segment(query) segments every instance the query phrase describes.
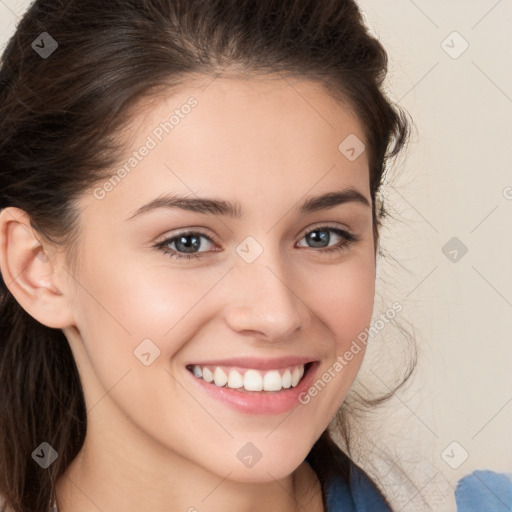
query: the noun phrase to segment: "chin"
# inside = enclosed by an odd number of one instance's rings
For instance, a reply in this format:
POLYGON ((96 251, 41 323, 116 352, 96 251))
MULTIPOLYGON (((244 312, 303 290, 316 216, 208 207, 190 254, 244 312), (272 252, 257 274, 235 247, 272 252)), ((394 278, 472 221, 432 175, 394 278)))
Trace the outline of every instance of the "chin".
POLYGON ((223 460, 224 464, 215 468, 216 473, 224 476, 229 474, 228 479, 232 481, 243 483, 266 483, 285 478, 295 471, 303 462, 309 452, 311 447, 305 444, 303 447, 298 447, 296 443, 289 446, 281 444, 278 448, 268 442, 264 447, 262 442, 258 445, 262 448, 258 450, 255 445, 248 443, 241 448, 236 450, 234 458, 230 457, 226 460, 223 460))
MULTIPOLYGON (((261 461, 251 468, 241 468, 231 469, 228 479, 231 481, 241 483, 250 483, 254 484, 261 483, 267 483, 282 479, 287 477, 295 471, 301 464, 303 460, 297 460, 296 463, 291 464, 289 460, 286 464, 281 463, 269 464, 260 466, 261 461)), ((230 471, 228 470, 225 474, 230 471)))

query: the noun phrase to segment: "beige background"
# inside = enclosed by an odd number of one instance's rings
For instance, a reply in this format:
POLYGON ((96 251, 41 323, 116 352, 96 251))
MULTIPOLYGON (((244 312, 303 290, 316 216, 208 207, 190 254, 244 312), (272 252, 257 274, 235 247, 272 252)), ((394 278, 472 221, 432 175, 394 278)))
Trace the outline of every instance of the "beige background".
MULTIPOLYGON (((396 178, 386 187, 387 201, 395 217, 382 233, 382 245, 401 264, 380 260, 376 316, 388 309, 395 300, 404 306, 400 317, 413 325, 419 349, 419 362, 415 376, 409 387, 397 393, 377 417, 381 419, 373 442, 393 455, 416 483, 434 511, 454 510, 453 487, 459 478, 475 469, 490 469, 512 473, 512 371, 512 98, 512 0, 386 0, 363 0, 359 2, 372 31, 380 38, 390 55, 390 71, 387 85, 391 98, 408 110, 417 126, 406 154, 395 163, 392 173, 396 178), (442 248, 455 236, 457 246, 442 248), (460 243, 468 248, 461 258, 460 243)), ((394 333, 386 328, 374 338, 362 375, 385 388, 390 371, 383 371, 385 361, 391 369, 400 362, 400 354, 395 354, 394 333), (388 357, 375 358, 385 350, 388 357)), ((426 510, 426 506, 404 485, 397 472, 386 463, 377 472, 394 495, 394 503, 400 511, 426 510)), ((4 45, 29 2, 22 0, 0 0, 0 46, 4 45)))
MULTIPOLYGON (((402 315, 414 325, 421 354, 414 384, 390 403, 387 430, 409 470, 436 510, 454 510, 453 499, 443 500, 459 478, 478 468, 512 473, 512 444, 509 438, 512 428, 512 267, 512 35, 512 1, 361 0, 368 23, 390 54, 389 90, 392 98, 406 108, 414 119, 417 128, 406 156, 395 165, 396 182, 389 188, 389 199, 400 218, 387 231, 382 244, 405 266, 407 272, 395 264, 381 265, 387 283, 401 282, 391 295, 405 306, 402 315), (441 250, 452 237, 457 237, 469 251, 454 263, 441 250)), ((423 510, 418 500, 404 501, 402 510, 423 510)))

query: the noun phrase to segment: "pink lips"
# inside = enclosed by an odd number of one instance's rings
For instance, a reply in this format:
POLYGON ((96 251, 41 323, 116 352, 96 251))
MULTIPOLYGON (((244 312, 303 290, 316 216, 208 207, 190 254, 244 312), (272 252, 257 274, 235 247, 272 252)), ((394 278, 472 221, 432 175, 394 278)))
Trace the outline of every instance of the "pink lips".
POLYGON ((236 411, 248 414, 269 415, 282 414, 302 405, 299 399, 302 393, 306 392, 314 381, 315 376, 320 365, 319 361, 312 362, 312 358, 286 357, 287 358, 269 359, 239 358, 191 363, 188 367, 196 364, 203 366, 209 365, 214 366, 237 366, 265 370, 276 369, 311 362, 302 378, 296 387, 275 391, 249 391, 219 387, 194 376, 191 371, 186 370, 187 378, 191 380, 191 385, 203 393, 236 411))

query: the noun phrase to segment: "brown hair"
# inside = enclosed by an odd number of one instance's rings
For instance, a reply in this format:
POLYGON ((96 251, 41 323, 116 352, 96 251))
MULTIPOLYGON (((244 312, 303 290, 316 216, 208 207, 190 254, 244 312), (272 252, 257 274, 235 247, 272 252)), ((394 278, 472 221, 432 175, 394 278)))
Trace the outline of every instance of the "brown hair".
MULTIPOLYGON (((134 106, 153 94, 182 84, 190 74, 214 76, 229 69, 239 74, 276 72, 315 80, 345 100, 361 120, 366 134, 375 234, 385 211, 375 207, 377 194, 384 179, 387 160, 397 155, 408 140, 409 126, 406 113, 387 99, 381 87, 387 72, 387 55, 381 44, 369 34, 355 1, 349 0, 47 0, 36 0, 24 15, 2 56, 0 74, 0 209, 13 205, 27 212, 33 226, 47 241, 72 249, 78 233, 79 215, 73 203, 83 192, 110 174, 122 148, 115 136, 129 119, 134 106), (51 55, 42 55, 32 46, 46 32, 58 45, 51 55)), ((46 512, 54 494, 54 485, 80 450, 86 434, 86 410, 80 379, 70 347, 62 331, 41 325, 17 303, 0 276, 0 493, 14 512, 46 512), (44 471, 32 460, 32 452, 45 440, 59 453, 54 463, 44 471)), ((359 397, 359 403, 369 407, 390 397, 400 384, 378 400, 359 397)), ((343 422, 350 410, 341 411, 341 434, 350 450, 348 426, 343 422)), ((406 381, 413 370, 411 365, 402 382, 406 381)))

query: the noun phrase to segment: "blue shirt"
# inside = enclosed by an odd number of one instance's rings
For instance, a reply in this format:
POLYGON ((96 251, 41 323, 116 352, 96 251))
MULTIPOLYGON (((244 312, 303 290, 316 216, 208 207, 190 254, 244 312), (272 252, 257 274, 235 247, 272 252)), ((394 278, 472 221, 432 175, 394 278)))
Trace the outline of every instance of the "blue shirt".
POLYGON ((471 474, 467 475, 460 479, 455 490, 455 496, 458 512, 478 512, 482 511, 489 512, 509 512, 512 508, 512 473, 499 473, 488 470, 475 470, 471 474))
MULTIPOLYGON (((306 458, 306 460, 318 476, 321 483, 325 512, 391 512, 391 508, 374 484, 362 469, 358 466, 329 439, 323 439, 323 443, 316 443, 306 458)), ((488 470, 477 470, 460 479, 455 490, 455 498, 457 506, 457 512, 510 512, 512 508, 512 473, 499 473, 488 470)))
POLYGON ((332 449, 324 450, 320 453, 315 452, 315 446, 308 455, 306 459, 319 478, 324 499, 325 512, 388 512, 392 510, 380 492, 364 471, 336 446, 332 443, 332 449))

